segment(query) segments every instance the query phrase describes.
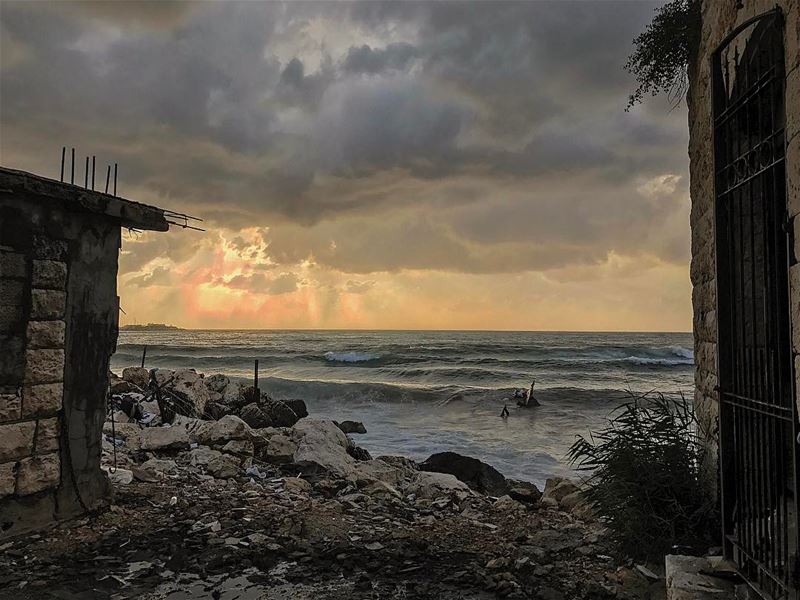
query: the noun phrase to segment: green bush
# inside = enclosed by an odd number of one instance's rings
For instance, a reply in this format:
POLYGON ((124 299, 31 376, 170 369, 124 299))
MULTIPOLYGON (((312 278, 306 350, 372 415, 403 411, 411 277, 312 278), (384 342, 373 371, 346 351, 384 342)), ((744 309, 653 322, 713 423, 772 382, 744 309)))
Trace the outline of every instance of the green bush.
POLYGON ((671 0, 658 9, 655 16, 644 32, 632 40, 635 47, 624 68, 635 76, 639 87, 629 97, 627 109, 642 101, 647 94, 654 96, 660 93, 666 93, 675 107, 688 90, 688 68, 699 42, 701 26, 700 0, 671 0))
POLYGON ((580 435, 569 451, 569 459, 579 470, 590 471, 585 496, 598 515, 605 518, 613 541, 622 555, 638 559, 653 559, 667 553, 674 545, 693 546, 707 542, 716 532, 715 502, 706 499, 699 473, 704 453, 692 404, 684 398, 670 399, 661 394, 637 396, 631 394, 632 399, 613 412, 605 429, 585 437, 580 435))

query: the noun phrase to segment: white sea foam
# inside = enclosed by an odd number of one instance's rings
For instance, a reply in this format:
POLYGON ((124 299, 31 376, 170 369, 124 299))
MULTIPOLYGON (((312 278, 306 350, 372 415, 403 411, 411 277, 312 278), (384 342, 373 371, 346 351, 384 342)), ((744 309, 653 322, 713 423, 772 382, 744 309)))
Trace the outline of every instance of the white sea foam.
POLYGON ((349 352, 334 352, 330 351, 325 353, 326 360, 333 362, 365 362, 380 359, 381 355, 372 353, 351 351, 349 352))

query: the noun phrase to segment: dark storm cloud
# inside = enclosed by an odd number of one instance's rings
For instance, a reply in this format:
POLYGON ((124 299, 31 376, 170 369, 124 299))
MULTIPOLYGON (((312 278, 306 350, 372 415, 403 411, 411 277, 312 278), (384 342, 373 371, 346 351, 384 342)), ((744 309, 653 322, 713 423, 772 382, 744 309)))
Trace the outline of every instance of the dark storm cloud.
MULTIPOLYGON (((681 256, 683 230, 663 232, 655 243, 646 233, 681 204, 677 197, 662 198, 658 207, 636 190, 642 182, 666 173, 682 175, 685 170, 685 112, 648 108, 629 114, 622 112, 632 83, 622 69, 632 39, 652 15, 653 4, 641 2, 529 2, 195 3, 2 3, 3 44, 13 49, 0 72, 3 163, 35 169, 54 144, 86 142, 87 151, 121 160, 126 186, 146 200, 201 214, 211 223, 233 228, 273 225, 272 249, 283 263, 314 256, 321 263, 349 272, 426 268, 472 272, 511 271, 596 262, 612 251, 652 252, 669 261, 681 256)), ((122 261, 124 269, 138 267, 158 254, 144 243, 122 261)))

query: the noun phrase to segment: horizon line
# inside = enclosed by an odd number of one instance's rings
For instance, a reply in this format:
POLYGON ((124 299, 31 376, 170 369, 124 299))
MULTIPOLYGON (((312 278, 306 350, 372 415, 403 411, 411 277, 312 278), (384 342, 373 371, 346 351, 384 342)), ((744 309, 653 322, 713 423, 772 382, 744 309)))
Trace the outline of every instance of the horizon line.
POLYGON ((127 327, 139 327, 144 328, 150 325, 165 325, 169 328, 163 331, 174 329, 188 331, 237 331, 272 332, 302 331, 339 332, 430 332, 495 333, 635 333, 658 334, 693 334, 693 331, 663 330, 573 330, 569 329, 537 330, 511 329, 437 329, 405 328, 310 328, 299 327, 291 328, 260 328, 238 327, 186 327, 164 324, 128 324, 119 326, 120 332, 127 327))

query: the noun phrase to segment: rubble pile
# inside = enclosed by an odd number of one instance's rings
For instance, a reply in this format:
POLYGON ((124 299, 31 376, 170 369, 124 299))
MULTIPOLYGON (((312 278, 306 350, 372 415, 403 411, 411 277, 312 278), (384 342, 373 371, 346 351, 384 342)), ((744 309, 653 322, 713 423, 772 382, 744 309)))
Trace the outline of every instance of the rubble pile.
POLYGON ((549 479, 543 493, 532 484, 503 478, 495 469, 470 457, 435 455, 421 464, 400 456, 369 457, 335 422, 308 418, 305 405, 280 403, 221 377, 176 372, 155 374, 128 369, 111 385, 113 395, 140 394, 138 410, 113 410, 104 430, 103 462, 116 491, 109 507, 88 518, 0 546, 0 590, 13 591, 14 598, 302 598, 327 599, 388 598, 529 598, 545 600, 664 598, 664 583, 648 569, 617 563, 604 542, 604 529, 581 499, 579 486, 565 479, 549 479), (176 413, 171 423, 161 423, 160 407, 144 397, 152 378, 168 384, 205 419, 176 413))

